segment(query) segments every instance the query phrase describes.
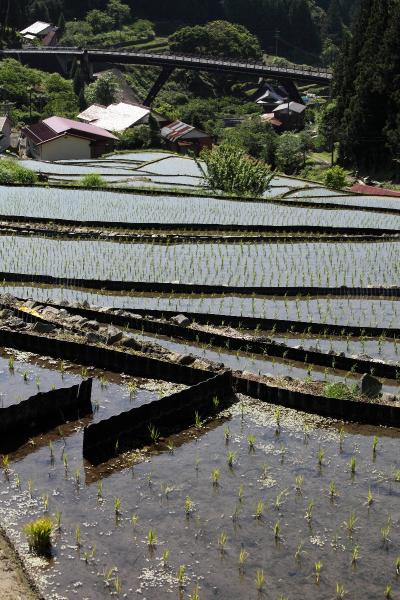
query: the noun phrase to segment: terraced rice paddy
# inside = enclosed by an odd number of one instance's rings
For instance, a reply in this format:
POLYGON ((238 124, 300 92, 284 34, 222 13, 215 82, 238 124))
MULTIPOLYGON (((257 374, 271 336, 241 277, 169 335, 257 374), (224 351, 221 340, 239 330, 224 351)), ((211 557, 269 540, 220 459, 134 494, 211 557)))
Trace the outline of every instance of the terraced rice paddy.
POLYGON ((13 228, 11 216, 23 225, 24 232, 4 230, 0 238, 0 271, 7 280, 0 284, 0 409, 19 407, 26 398, 93 378, 92 414, 43 431, 8 455, 0 457, 0 521, 46 600, 122 598, 156 600, 170 597, 185 600, 239 599, 312 600, 398 598, 400 591, 400 465, 398 420, 399 401, 400 260, 398 199, 361 197, 331 192, 313 183, 277 176, 265 199, 249 201, 188 195, 203 187, 201 170, 193 160, 160 152, 132 152, 96 160, 34 164, 52 180, 75 182, 85 173, 98 172, 113 186, 157 186, 159 194, 55 188, 0 188, 0 217, 13 228), (49 554, 39 557, 29 548, 23 527, 38 517, 49 517, 54 523, 49 554), (247 382, 246 395, 231 392, 223 411, 221 389, 191 409, 208 385, 212 387, 225 369, 232 370, 236 389, 241 376, 247 382), (113 440, 112 453, 98 462, 87 454, 89 430, 100 425, 105 448, 113 440), (379 378, 384 396, 363 394, 363 374, 357 363, 372 377, 378 367, 390 369, 390 378, 379 378), (233 241, 229 237, 236 227, 245 234, 279 234, 279 241, 233 241), (92 222, 109 240, 80 239, 75 233, 92 222), (121 423, 132 439, 127 453, 113 431, 113 423, 121 423), (172 284, 173 290, 143 293, 133 283, 172 284), (130 243, 118 241, 114 230, 155 236, 130 243), (69 222, 63 239, 51 239, 60 218, 69 222), (132 283, 131 291, 106 291, 106 287, 119 282, 132 283), (266 343, 271 352, 250 351, 245 342, 266 343), (281 406, 300 401, 309 414, 281 406), (344 405, 342 421, 331 419, 326 407, 336 413, 344 405), (20 350, 34 343, 43 349, 39 354, 20 350), (118 318, 135 319, 135 327, 114 322, 118 318), (245 344, 235 351, 229 344, 242 336, 245 344), (49 235, 32 230, 34 218, 49 235), (206 227, 215 239, 200 241, 206 227), (187 189, 186 195, 172 195, 171 188, 187 189), (204 286, 220 286, 222 293, 213 294, 204 286), (278 292, 261 295, 259 289, 278 288, 278 292), (267 379, 270 386, 266 396, 259 391, 267 379), (46 275, 53 278, 53 286, 40 283, 46 275), (178 394, 190 386, 190 400, 178 394), (302 351, 293 359, 286 355, 294 349, 302 351), (340 358, 350 367, 338 369, 340 358), (181 238, 173 241, 174 225, 181 238), (334 241, 317 236, 336 235, 334 241), (322 208, 332 202, 340 208, 322 208))

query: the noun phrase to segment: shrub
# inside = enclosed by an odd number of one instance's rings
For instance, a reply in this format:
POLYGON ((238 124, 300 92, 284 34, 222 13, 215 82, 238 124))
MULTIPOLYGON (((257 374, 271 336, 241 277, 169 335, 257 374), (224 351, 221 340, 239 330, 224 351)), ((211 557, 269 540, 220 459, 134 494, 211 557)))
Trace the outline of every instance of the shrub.
POLYGON ((119 134, 119 140, 117 145, 118 149, 122 150, 139 149, 146 149, 151 147, 151 134, 149 126, 145 125, 140 125, 133 127, 126 130, 123 133, 119 134))
POLYGON ((215 146, 212 150, 203 151, 201 158, 206 162, 207 170, 204 174, 206 181, 213 190, 218 190, 228 193, 239 195, 260 196, 268 189, 273 175, 268 165, 247 155, 244 150, 228 144, 224 144, 219 146, 215 146))
POLYGON ((327 187, 334 190, 338 190, 343 189, 346 185, 346 173, 342 167, 338 166, 334 166, 326 171, 325 176, 324 182, 327 187))
POLYGON ((359 392, 357 385, 349 386, 344 383, 339 381, 340 382, 330 382, 326 384, 323 389, 325 396, 332 398, 341 399, 351 399, 357 396, 359 392))
POLYGON ((33 171, 19 164, 17 160, 9 159, 0 160, 0 184, 16 184, 33 185, 37 180, 37 174, 33 171))
POLYGON ((284 132, 278 139, 276 151, 276 165, 278 169, 286 174, 291 175, 297 174, 305 164, 305 151, 302 138, 298 135, 292 132, 284 132))
POLYGON ((82 187, 91 188, 102 188, 107 187, 107 183, 102 176, 96 173, 91 173, 93 174, 88 174, 83 176, 80 180, 80 184, 82 187))
POLYGON ((52 520, 46 517, 42 517, 25 525, 24 530, 29 545, 29 549, 37 554, 43 555, 47 555, 50 553, 51 545, 51 535, 53 528, 52 520))

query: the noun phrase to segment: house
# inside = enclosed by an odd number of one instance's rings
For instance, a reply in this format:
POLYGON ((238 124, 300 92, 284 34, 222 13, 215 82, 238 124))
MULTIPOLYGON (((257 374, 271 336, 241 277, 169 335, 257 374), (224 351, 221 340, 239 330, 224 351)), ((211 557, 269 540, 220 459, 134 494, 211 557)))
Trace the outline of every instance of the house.
POLYGON ((97 158, 103 154, 113 150, 116 138, 112 133, 96 126, 61 117, 53 116, 37 123, 23 128, 21 134, 20 153, 36 159, 51 161, 74 159, 86 159, 97 158))
POLYGON ((264 113, 264 114, 260 116, 261 121, 266 124, 269 124, 277 130, 281 130, 283 126, 283 122, 276 117, 274 113, 264 113))
POLYGON ((8 116, 0 116, 0 152, 2 152, 7 149, 8 149, 11 143, 11 133, 12 127, 11 122, 8 116))
POLYGON ((306 107, 302 104, 292 101, 283 103, 276 107, 273 111, 275 118, 282 122, 285 129, 304 129, 304 119, 306 107))
POLYGON ((177 120, 161 129, 161 136, 166 142, 169 148, 174 151, 185 153, 192 151, 197 154, 204 148, 211 148, 213 141, 210 135, 192 126, 177 120))
POLYGON ((142 124, 148 124, 150 114, 152 114, 161 127, 168 122, 164 117, 155 113, 151 113, 151 110, 146 106, 136 103, 119 102, 106 107, 102 105, 96 104, 90 106, 77 117, 80 121, 91 124, 104 129, 110 132, 122 132, 131 127, 142 124))
POLYGON ((256 103, 261 106, 266 113, 270 113, 278 106, 284 102, 287 96, 287 92, 281 88, 277 86, 273 86, 272 84, 266 84, 266 88, 264 93, 257 99, 256 98, 256 103))
POLYGON ((41 21, 37 21, 31 25, 23 30, 19 32, 22 36, 26 44, 28 45, 38 40, 42 45, 46 46, 50 46, 55 45, 58 40, 58 28, 49 23, 43 22, 41 21))

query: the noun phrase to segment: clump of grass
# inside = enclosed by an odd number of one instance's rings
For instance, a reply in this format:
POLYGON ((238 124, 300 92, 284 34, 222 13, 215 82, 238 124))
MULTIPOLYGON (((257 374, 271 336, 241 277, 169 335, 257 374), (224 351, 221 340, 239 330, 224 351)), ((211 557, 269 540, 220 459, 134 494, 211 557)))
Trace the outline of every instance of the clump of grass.
POLYGON ((149 548, 153 548, 156 546, 157 542, 157 538, 156 534, 152 528, 150 528, 147 535, 147 541, 149 548))
POLYGON ((7 159, 0 161, 0 185, 14 184, 33 185, 37 182, 37 176, 36 172, 21 165, 17 160, 7 159))
POLYGON ((340 382, 329 382, 324 385, 323 391, 324 395, 331 398, 342 399, 352 399, 358 395, 358 389, 357 385, 349 386, 345 383, 338 381, 340 382))
POLYGON ((324 449, 320 447, 318 450, 317 456, 318 464, 321 467, 323 465, 323 461, 325 456, 325 451, 324 449))
POLYGON ((354 475, 356 472, 356 458, 353 456, 350 461, 349 464, 350 470, 352 475, 354 475))
POLYGON ((100 175, 96 173, 91 173, 83 176, 80 180, 80 186, 86 188, 104 188, 108 186, 107 181, 100 175))
POLYGON ((256 577, 255 579, 256 587, 258 591, 262 591, 266 581, 264 572, 262 569, 256 571, 256 577))
POLYGON ((25 525, 24 530, 27 537, 28 544, 31 551, 37 554, 46 556, 50 554, 51 548, 51 536, 53 528, 53 523, 51 519, 46 517, 42 517, 25 525))
POLYGON ((319 560, 315 563, 314 572, 314 573, 317 585, 318 584, 320 583, 321 573, 323 565, 322 564, 319 560))
POLYGON ((346 592, 344 586, 340 583, 337 582, 336 585, 336 599, 338 600, 342 600, 345 598, 346 592))
POLYGON ((220 470, 217 468, 216 468, 212 470, 211 477, 212 483, 214 487, 218 487, 220 478, 220 470))

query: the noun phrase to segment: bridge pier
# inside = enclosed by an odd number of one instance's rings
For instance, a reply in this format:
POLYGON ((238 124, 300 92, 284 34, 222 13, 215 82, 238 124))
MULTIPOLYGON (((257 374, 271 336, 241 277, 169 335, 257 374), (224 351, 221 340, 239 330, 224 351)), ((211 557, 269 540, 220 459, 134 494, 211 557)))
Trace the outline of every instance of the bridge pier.
POLYGON ((151 106, 156 97, 175 69, 175 66, 164 66, 161 71, 157 79, 153 85, 146 98, 144 101, 144 106, 151 106))

